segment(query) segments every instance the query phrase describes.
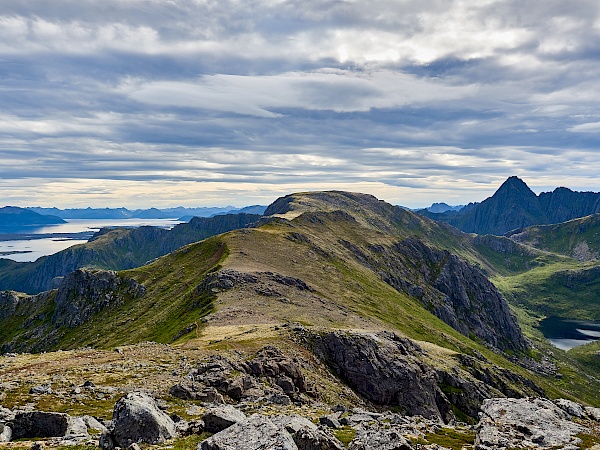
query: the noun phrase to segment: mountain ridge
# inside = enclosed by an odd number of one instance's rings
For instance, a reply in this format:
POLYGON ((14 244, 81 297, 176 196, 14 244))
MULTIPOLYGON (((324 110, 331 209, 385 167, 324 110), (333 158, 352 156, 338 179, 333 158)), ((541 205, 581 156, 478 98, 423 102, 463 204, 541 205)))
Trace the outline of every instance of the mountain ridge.
POLYGON ((590 192, 577 192, 564 187, 559 187, 551 192, 544 192, 537 196, 524 181, 515 176, 511 176, 504 182, 492 196, 479 203, 471 203, 459 211, 436 213, 420 209, 419 213, 434 220, 446 222, 462 231, 470 233, 503 235, 513 230, 535 225, 554 224, 600 212, 600 193, 590 192))

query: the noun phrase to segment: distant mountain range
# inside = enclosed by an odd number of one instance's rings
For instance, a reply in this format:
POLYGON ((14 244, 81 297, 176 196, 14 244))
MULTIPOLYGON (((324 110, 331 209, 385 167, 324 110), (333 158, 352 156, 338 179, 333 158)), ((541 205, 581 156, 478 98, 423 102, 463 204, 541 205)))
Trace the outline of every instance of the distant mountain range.
POLYGON ((126 208, 75 208, 65 209, 53 208, 31 207, 25 209, 43 215, 51 215, 63 219, 129 219, 133 218, 146 219, 159 219, 180 218, 180 220, 188 221, 193 217, 211 217, 215 215, 242 213, 255 214, 262 214, 267 206, 255 205, 239 208, 231 206, 223 207, 204 207, 192 208, 180 207, 161 209, 154 208, 144 209, 130 210, 126 208))
POLYGON ((421 214, 432 219, 445 222, 465 232, 502 235, 514 230, 535 225, 554 224, 586 216, 600 212, 600 193, 590 192, 576 192, 564 187, 558 187, 554 191, 541 193, 538 197, 519 177, 512 176, 503 183, 493 196, 480 203, 472 203, 457 211, 448 211, 437 213, 427 209, 418 211, 421 214))
POLYGON ((0 228, 5 229, 19 228, 23 227, 36 226, 65 223, 63 219, 54 215, 44 215, 27 209, 11 206, 6 206, 0 209, 0 228))

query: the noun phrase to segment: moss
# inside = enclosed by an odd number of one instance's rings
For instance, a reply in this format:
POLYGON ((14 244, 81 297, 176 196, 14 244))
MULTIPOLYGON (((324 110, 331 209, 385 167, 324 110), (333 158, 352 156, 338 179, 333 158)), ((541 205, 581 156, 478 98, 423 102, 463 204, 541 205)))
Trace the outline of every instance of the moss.
POLYGON ((356 430, 348 426, 344 426, 335 430, 334 433, 335 437, 346 447, 348 447, 349 443, 353 440, 356 434, 356 430))
POLYGON ((468 430, 463 430, 451 428, 441 428, 434 433, 430 433, 425 436, 425 440, 429 443, 440 445, 440 446, 454 450, 460 450, 466 447, 474 446, 475 436, 475 432, 468 430))

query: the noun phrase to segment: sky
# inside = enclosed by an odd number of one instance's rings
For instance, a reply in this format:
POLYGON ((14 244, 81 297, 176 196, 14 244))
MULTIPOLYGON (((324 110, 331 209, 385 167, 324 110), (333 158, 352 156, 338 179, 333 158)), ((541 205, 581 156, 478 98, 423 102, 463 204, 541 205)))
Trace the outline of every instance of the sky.
POLYGON ((148 207, 270 204, 278 196, 300 191, 337 189, 369 193, 394 204, 417 207, 439 202, 462 204, 488 198, 508 176, 518 175, 537 193, 563 185, 575 190, 600 190, 597 173, 600 162, 600 3, 596 0, 267 0, 0 0, 0 204, 69 207, 148 207))

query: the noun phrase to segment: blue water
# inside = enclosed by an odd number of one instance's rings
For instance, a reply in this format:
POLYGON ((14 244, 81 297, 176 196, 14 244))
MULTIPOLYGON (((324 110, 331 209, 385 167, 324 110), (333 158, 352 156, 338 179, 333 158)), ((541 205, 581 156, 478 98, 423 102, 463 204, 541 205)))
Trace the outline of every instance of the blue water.
POLYGON ((600 322, 575 320, 556 317, 548 317, 540 322, 539 328, 547 339, 555 346, 561 349, 566 350, 595 341, 600 339, 600 322))
POLYGON ((49 225, 34 229, 28 228, 10 231, 12 237, 0 237, 0 258, 9 259, 20 262, 31 262, 36 260, 40 257, 53 254, 75 245, 85 243, 91 235, 104 227, 136 227, 147 225, 170 229, 181 221, 174 219, 98 219, 94 220, 88 219, 72 219, 63 224, 49 225), (82 236, 61 236, 61 234, 75 234, 77 233, 88 233, 82 236), (48 237, 39 237, 49 234, 56 235, 48 237))

